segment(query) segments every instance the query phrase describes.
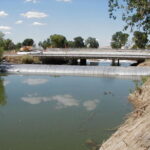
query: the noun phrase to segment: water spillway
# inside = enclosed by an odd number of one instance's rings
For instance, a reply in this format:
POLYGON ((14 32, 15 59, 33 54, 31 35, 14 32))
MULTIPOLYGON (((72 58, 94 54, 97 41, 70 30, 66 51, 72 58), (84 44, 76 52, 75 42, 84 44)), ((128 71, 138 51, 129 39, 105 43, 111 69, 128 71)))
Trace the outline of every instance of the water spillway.
POLYGON ((0 70, 4 72, 11 73, 34 74, 40 74, 59 75, 66 75, 85 76, 146 76, 150 75, 150 67, 127 67, 101 66, 78 66, 60 65, 41 65, 29 64, 31 65, 25 64, 17 64, 15 65, 0 65, 0 70))

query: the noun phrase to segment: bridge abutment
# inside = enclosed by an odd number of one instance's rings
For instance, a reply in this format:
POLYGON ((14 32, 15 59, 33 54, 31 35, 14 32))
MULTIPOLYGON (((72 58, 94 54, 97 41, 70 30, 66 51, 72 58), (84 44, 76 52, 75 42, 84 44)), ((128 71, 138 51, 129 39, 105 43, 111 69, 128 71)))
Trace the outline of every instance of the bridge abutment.
POLYGON ((86 65, 86 61, 87 63, 86 59, 80 59, 80 65, 86 65))

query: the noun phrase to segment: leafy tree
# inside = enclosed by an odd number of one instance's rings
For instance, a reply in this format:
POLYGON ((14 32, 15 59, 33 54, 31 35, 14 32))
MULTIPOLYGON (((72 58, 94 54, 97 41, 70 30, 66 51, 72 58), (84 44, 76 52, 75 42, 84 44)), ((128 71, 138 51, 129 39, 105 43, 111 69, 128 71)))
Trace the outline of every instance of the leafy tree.
POLYGON ((143 29, 143 31, 149 34, 150 34, 150 1, 148 0, 122 0, 124 1, 116 0, 109 0, 109 7, 110 17, 116 19, 116 14, 114 14, 118 9, 122 9, 123 10, 122 17, 123 21, 127 22, 126 23, 125 29, 129 28, 130 26, 133 31, 133 27, 135 27, 135 26, 143 29))
POLYGON ((75 48, 75 42, 73 41, 68 41, 67 44, 68 48, 75 48))
POLYGON ((33 46, 34 44, 34 40, 32 39, 25 39, 22 44, 24 46, 33 46))
POLYGON ((145 49, 148 42, 148 38, 147 34, 143 32, 135 31, 134 34, 133 40, 135 44, 133 47, 134 48, 138 48, 145 49))
POLYGON ((85 42, 86 47, 93 48, 98 48, 99 46, 99 44, 97 40, 96 39, 96 38, 89 37, 85 42))
POLYGON ((13 40, 7 39, 3 41, 4 43, 3 47, 5 51, 6 50, 11 50, 15 49, 15 44, 11 41, 13 40))
POLYGON ((51 47, 51 42, 49 38, 48 39, 43 41, 44 42, 39 42, 39 44, 38 45, 44 49, 49 48, 47 47, 51 47))
POLYGON ((122 47, 123 45, 124 47, 126 43, 127 43, 129 35, 125 33, 120 32, 116 32, 112 37, 111 47, 114 48, 118 49, 122 47))
POLYGON ((65 36, 57 34, 53 34, 55 35, 51 35, 50 38, 51 42, 51 46, 54 48, 65 48, 67 44, 67 41, 65 36))
POLYGON ((85 47, 84 43, 84 39, 83 38, 79 36, 79 37, 74 38, 75 48, 81 48, 85 47))
POLYGON ((2 47, 0 47, 0 63, 2 61, 3 51, 2 47))
POLYGON ((16 44, 15 47, 15 48, 19 50, 22 46, 22 42, 21 44, 20 42, 16 44))
POLYGON ((5 105, 6 103, 6 99, 5 90, 3 82, 3 81, 0 77, 0 105, 5 105))

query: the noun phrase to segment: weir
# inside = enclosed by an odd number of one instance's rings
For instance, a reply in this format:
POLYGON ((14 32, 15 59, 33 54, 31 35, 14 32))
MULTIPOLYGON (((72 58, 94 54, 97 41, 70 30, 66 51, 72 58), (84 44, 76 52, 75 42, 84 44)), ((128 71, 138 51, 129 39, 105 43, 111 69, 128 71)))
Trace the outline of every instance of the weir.
POLYGON ((18 65, 0 65, 0 70, 1 72, 23 74, 39 74, 58 75, 66 75, 85 76, 149 76, 150 74, 150 67, 122 67, 104 66, 78 66, 60 65, 34 65, 30 64, 30 65, 25 64, 25 65, 20 64, 18 65))

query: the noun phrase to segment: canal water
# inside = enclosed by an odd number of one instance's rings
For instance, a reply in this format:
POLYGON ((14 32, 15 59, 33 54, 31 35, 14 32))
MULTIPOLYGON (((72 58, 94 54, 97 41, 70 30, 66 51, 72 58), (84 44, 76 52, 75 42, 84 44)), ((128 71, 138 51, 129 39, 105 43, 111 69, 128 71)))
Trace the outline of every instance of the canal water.
POLYGON ((0 76, 0 150, 77 150, 90 150, 92 144, 87 143, 90 141, 94 143, 100 143, 108 138, 121 123, 127 114, 132 111, 132 106, 127 100, 130 89, 134 88, 134 81, 114 78, 104 78, 88 77, 54 76, 12 75, 0 76))

